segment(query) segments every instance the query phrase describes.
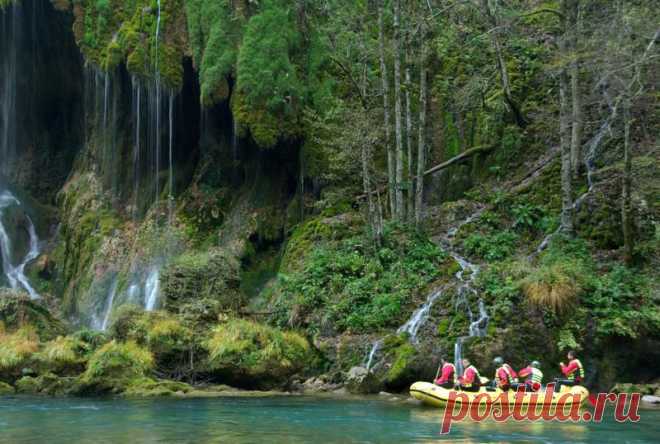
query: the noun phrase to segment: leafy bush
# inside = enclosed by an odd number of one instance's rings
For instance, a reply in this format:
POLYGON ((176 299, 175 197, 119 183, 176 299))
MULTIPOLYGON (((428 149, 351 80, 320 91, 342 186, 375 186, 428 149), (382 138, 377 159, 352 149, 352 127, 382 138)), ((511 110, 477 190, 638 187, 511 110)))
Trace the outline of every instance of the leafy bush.
POLYGON ((475 255, 488 261, 495 261, 504 259, 512 254, 514 250, 516 242, 518 238, 517 234, 509 230, 505 230, 494 234, 484 235, 479 233, 475 233, 467 237, 463 242, 463 246, 470 255, 475 255))
POLYGON ((600 336, 614 335, 634 339, 645 333, 660 331, 660 309, 657 302, 653 297, 648 281, 638 270, 630 269, 619 265, 595 281, 593 291, 589 293, 586 299, 586 303, 593 315, 596 326, 596 333, 600 336))
POLYGON ((395 228, 386 232, 382 247, 374 252, 371 240, 362 234, 337 241, 310 245, 309 254, 302 269, 289 276, 282 276, 278 283, 280 298, 275 302, 280 314, 275 320, 281 326, 289 325, 302 326, 316 330, 331 328, 340 331, 373 331, 398 325, 402 322, 413 302, 413 297, 429 283, 443 276, 443 266, 447 257, 438 247, 427 239, 395 228))
POLYGON ((209 368, 240 384, 246 378, 258 383, 272 379, 277 380, 291 375, 305 368, 311 361, 312 355, 309 344, 306 339, 296 333, 286 332, 256 322, 240 319, 233 319, 213 329, 211 337, 206 341, 205 346, 209 354, 208 360, 209 368))
POLYGON ((543 209, 535 205, 527 203, 519 204, 513 207, 511 211, 514 218, 514 228, 519 229, 527 229, 529 230, 543 228, 542 223, 544 220, 544 213, 543 209))

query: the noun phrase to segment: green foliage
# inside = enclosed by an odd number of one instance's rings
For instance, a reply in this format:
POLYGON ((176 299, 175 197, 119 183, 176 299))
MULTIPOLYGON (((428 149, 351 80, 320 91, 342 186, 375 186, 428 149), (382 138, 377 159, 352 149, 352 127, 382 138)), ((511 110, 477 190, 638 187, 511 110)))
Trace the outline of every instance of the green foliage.
POLYGON ((640 274, 638 270, 631 269, 618 265, 594 282, 594 289, 590 292, 585 301, 590 310, 595 322, 597 335, 602 337, 609 336, 627 337, 634 339, 641 335, 649 333, 653 334, 660 331, 660 310, 656 296, 654 300, 647 278, 640 274))
POLYGON ((513 253, 518 236, 513 232, 509 230, 505 230, 494 234, 486 235, 475 233, 467 237, 463 242, 463 246, 468 253, 482 258, 489 261, 501 260, 509 256, 513 253))
POLYGON ((209 354, 208 361, 210 369, 225 375, 237 381, 247 378, 257 382, 261 379, 280 379, 291 375, 302 370, 311 363, 312 355, 310 346, 306 339, 295 333, 282 331, 256 322, 240 319, 233 319, 214 328, 210 337, 205 346, 209 354))
POLYGON ((373 250, 371 241, 364 234, 325 244, 310 244, 310 253, 301 270, 281 278, 279 283, 281 296, 277 304, 282 310, 282 316, 276 320, 283 325, 288 322, 316 329, 327 325, 339 331, 372 331, 398 325, 411 307, 413 296, 422 290, 429 283, 443 276, 441 266, 446 256, 434 243, 414 233, 403 231, 398 228, 389 228, 386 233, 383 244, 377 251, 373 250))
POLYGON ((87 368, 83 376, 84 381, 90 383, 96 382, 101 383, 114 380, 128 379, 145 376, 149 374, 153 368, 154 363, 153 356, 149 351, 137 345, 135 342, 131 341, 124 343, 120 343, 113 340, 103 346, 90 357, 87 368))
POLYGON ((540 224, 543 220, 543 209, 531 204, 523 203, 513 207, 511 210, 514 218, 514 228, 519 229, 533 229, 540 228, 540 224))
POLYGON ((73 337, 60 337, 57 338, 44 344, 43 348, 39 354, 38 359, 46 364, 49 368, 76 365, 82 361, 81 356, 87 349, 87 345, 73 337))
POLYGON ((22 366, 26 364, 30 358, 38 349, 39 343, 39 339, 34 329, 28 326, 24 326, 15 332, 10 334, 5 333, 4 330, 0 330, 0 375, 13 372, 20 370, 22 366))

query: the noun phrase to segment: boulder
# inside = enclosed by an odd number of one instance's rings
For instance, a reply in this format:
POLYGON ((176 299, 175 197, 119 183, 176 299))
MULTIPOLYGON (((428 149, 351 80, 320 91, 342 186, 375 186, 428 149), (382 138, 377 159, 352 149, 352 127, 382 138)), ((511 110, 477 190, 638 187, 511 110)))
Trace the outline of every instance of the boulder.
POLYGON ((312 377, 306 380, 302 385, 302 390, 306 392, 318 393, 323 392, 332 392, 341 388, 341 384, 335 383, 329 381, 326 375, 322 375, 318 377, 312 377))
POLYGON ((345 386, 350 393, 357 394, 370 394, 379 393, 381 388, 381 384, 376 375, 363 367, 357 366, 356 367, 352 367, 346 375, 345 380, 345 386))
POLYGON ((650 404, 659 405, 660 405, 660 396, 646 395, 642 397, 642 402, 650 404))

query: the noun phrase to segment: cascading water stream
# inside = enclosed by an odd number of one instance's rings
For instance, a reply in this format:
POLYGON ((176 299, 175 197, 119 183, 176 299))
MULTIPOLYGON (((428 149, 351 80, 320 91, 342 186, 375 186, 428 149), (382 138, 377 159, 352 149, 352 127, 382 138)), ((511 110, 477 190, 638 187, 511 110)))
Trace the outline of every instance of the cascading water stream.
POLYGON ((159 267, 154 266, 150 272, 145 283, 145 309, 148 311, 152 311, 157 308, 159 293, 160 286, 159 277, 159 267))
POLYGON ((22 288, 29 293, 31 299, 39 299, 40 295, 36 291, 30 284, 28 278, 24 275, 25 268, 30 262, 39 256, 39 242, 36 231, 31 219, 26 215, 27 226, 29 237, 29 250, 19 265, 15 266, 12 265, 12 244, 3 222, 3 210, 12 206, 21 206, 21 202, 11 193, 7 190, 0 192, 0 250, 2 261, 3 271, 11 287, 17 290, 22 288))
POLYGON ((107 331, 112 312, 113 306, 117 291, 118 285, 118 280, 119 279, 115 278, 112 283, 105 302, 102 318, 93 320, 93 327, 98 330, 103 331, 107 331))
MULTIPOLYGON (((455 305, 457 310, 461 304, 466 307, 470 321, 469 331, 471 336, 475 335, 484 336, 489 318, 482 300, 479 300, 479 317, 474 320, 467 297, 470 293, 476 295, 473 285, 479 272, 479 267, 451 250, 451 240, 456 234, 460 228, 478 218, 484 209, 480 209, 474 213, 456 226, 449 230, 444 238, 439 239, 439 243, 456 261, 462 269, 454 276, 460 283, 457 290, 458 298, 455 305)), ((397 331, 398 334, 407 332, 411 342, 415 344, 419 342, 418 335, 420 329, 428 319, 432 307, 437 299, 443 295, 448 286, 442 286, 432 290, 428 295, 425 301, 397 331)), ((375 364, 378 352, 382 346, 383 340, 379 338, 372 346, 365 360, 365 367, 370 371, 375 364)))

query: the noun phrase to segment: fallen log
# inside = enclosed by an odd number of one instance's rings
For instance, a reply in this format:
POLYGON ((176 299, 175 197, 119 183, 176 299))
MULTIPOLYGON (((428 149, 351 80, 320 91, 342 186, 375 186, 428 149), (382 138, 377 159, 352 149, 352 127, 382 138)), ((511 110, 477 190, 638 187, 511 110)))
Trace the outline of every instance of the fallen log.
MULTIPOLYGON (((457 163, 459 163, 477 154, 489 152, 496 148, 496 145, 483 145, 468 149, 460 154, 425 171, 423 175, 426 176, 437 172, 457 163)), ((387 189, 387 185, 383 185, 370 193, 373 194, 383 192, 387 189)), ((357 197, 358 200, 364 199, 367 194, 362 194, 357 197)), ((418 180, 416 176, 413 180, 414 181, 418 180)))

